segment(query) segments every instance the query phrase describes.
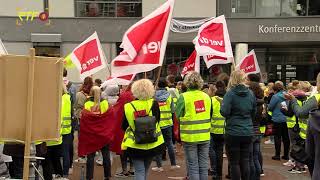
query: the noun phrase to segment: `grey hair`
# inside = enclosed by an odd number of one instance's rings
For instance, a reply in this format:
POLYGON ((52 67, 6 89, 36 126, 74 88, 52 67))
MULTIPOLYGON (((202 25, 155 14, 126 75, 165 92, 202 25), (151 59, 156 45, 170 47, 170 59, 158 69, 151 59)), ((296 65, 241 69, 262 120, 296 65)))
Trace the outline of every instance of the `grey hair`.
POLYGON ((203 86, 204 82, 201 76, 198 72, 197 72, 194 71, 190 72, 185 76, 184 83, 188 89, 201 89, 203 86))
POLYGON ((140 79, 142 80, 135 81, 132 86, 131 89, 132 92, 134 97, 140 100, 147 100, 152 99, 155 93, 155 89, 152 83, 149 79, 140 79))

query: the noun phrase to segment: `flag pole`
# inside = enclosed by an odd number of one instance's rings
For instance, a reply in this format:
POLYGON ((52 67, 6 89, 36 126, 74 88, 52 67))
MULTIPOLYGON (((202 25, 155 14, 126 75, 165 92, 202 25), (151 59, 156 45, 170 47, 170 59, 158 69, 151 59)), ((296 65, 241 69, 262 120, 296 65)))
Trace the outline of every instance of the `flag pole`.
POLYGON ((147 79, 147 72, 144 72, 144 78, 147 79))
POLYGON ((158 71, 156 79, 155 86, 157 86, 161 75, 162 67, 161 65, 158 69, 158 71))

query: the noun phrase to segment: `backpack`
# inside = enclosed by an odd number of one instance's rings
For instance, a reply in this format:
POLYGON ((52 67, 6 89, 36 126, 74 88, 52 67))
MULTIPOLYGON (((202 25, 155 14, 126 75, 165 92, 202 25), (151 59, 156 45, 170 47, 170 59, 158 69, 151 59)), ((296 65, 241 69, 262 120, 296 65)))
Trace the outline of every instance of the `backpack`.
POLYGON ((135 130, 133 132, 136 145, 137 144, 144 144, 153 143, 157 141, 158 137, 156 131, 157 127, 156 126, 157 124, 155 116, 149 116, 149 114, 152 109, 152 106, 148 113, 141 115, 143 114, 139 113, 138 112, 132 103, 130 103, 134 110, 136 116, 134 122, 135 126, 135 130))

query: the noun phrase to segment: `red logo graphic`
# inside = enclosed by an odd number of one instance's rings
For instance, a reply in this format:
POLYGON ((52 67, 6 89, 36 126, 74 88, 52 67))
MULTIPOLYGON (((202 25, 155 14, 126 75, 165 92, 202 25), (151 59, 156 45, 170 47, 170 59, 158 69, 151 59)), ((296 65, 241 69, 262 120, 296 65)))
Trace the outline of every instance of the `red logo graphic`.
POLYGON ((136 118, 140 117, 144 117, 147 116, 146 110, 142 110, 140 111, 135 111, 134 114, 135 119, 136 118))
POLYGON ((101 58, 99 52, 98 44, 96 39, 93 39, 80 47, 73 52, 80 61, 81 67, 81 74, 83 73, 91 70, 102 65, 101 58))
POLYGON ((195 101, 194 104, 196 113, 206 112, 205 111, 205 109, 204 100, 197 100, 199 101, 195 101))
POLYGON ((207 46, 217 51, 223 52, 227 51, 225 49, 223 25, 222 23, 212 23, 204 29, 202 31, 198 40, 200 46, 207 46))
POLYGON ((248 56, 245 58, 240 66, 240 69, 244 71, 246 73, 255 72, 256 70, 255 61, 253 55, 249 55, 251 56, 248 56))
POLYGON ((163 106, 167 105, 167 102, 158 102, 159 106, 163 106))

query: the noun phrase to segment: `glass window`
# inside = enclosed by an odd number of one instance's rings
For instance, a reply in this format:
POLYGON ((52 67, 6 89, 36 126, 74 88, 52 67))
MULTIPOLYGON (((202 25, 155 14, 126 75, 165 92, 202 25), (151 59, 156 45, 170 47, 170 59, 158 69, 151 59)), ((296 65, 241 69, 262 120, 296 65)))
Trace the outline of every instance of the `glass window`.
POLYGON ((306 16, 306 0, 282 0, 281 12, 281 16, 306 16))
POLYGON ((141 0, 102 0, 98 1, 82 0, 77 0, 76 3, 76 15, 79 17, 141 17, 142 15, 142 5, 141 0))
POLYGON ((274 17, 279 16, 281 15, 280 10, 281 4, 281 0, 257 0, 256 3, 256 16, 259 17, 274 17))
POLYGON ((312 16, 313 15, 320 15, 320 0, 309 0, 309 6, 308 15, 312 16))
POLYGON ((232 13, 244 13, 248 14, 252 13, 252 1, 254 0, 232 0, 232 13))

